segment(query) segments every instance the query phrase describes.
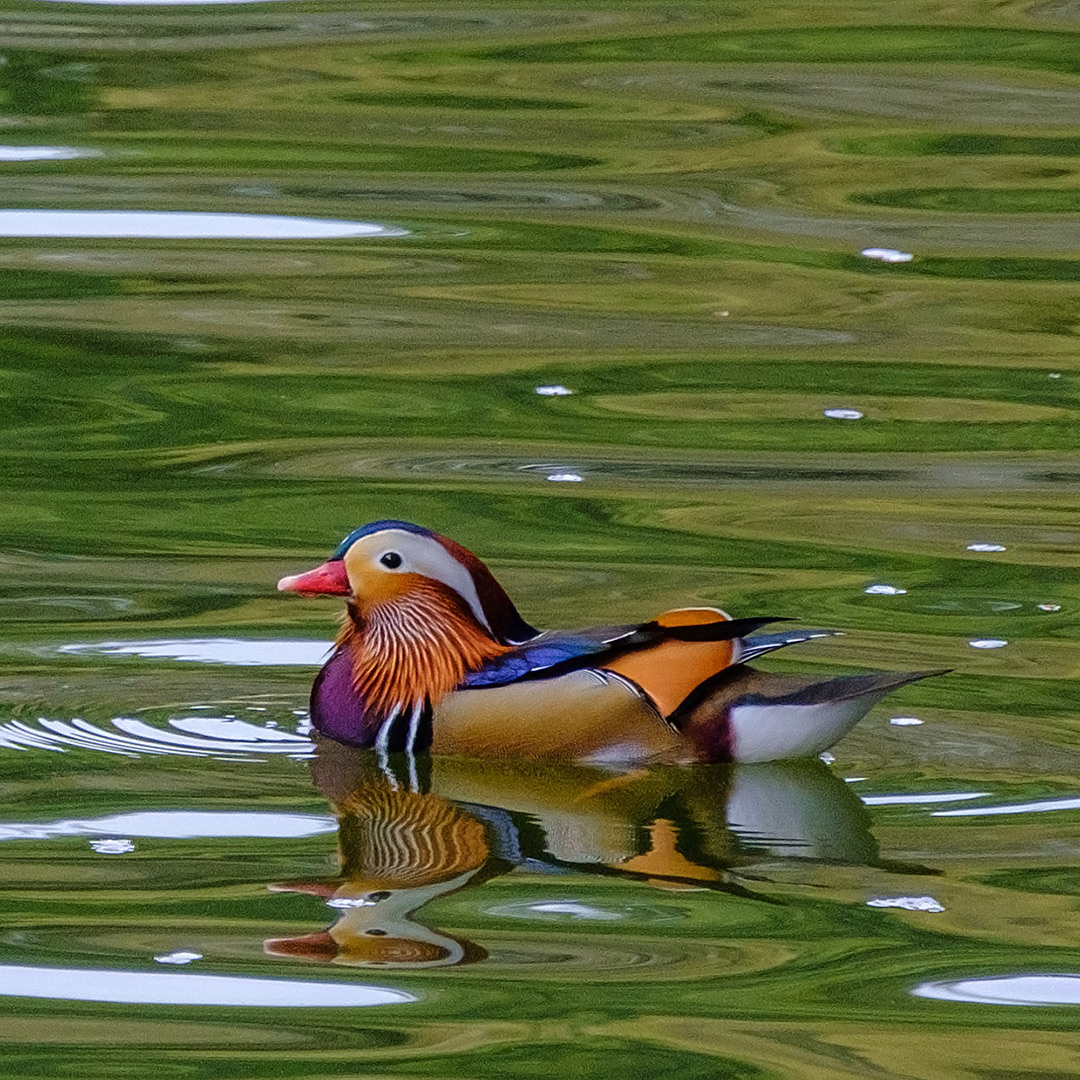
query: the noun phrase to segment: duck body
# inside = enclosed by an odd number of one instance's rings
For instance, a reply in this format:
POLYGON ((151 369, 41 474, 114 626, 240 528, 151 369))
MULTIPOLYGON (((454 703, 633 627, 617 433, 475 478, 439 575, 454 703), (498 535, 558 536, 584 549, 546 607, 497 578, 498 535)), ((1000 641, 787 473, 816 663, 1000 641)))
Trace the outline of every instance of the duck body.
POLYGON ((752 657, 832 632, 755 633, 773 618, 736 620, 716 608, 691 608, 666 612, 645 624, 543 633, 526 623, 486 566, 457 543, 412 523, 387 520, 354 529, 322 567, 279 581, 281 591, 346 596, 348 609, 334 652, 316 677, 311 696, 311 722, 319 732, 339 742, 381 751, 619 763, 654 761, 761 761, 818 754, 838 740, 887 692, 932 672, 811 679, 764 675, 744 666, 752 657))

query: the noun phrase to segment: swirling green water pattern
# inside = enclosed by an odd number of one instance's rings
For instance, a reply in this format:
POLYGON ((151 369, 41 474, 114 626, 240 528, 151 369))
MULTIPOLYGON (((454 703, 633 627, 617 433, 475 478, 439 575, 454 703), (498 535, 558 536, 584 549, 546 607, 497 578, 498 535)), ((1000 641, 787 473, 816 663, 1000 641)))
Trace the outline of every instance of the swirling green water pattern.
POLYGON ((1079 368, 1080 7, 1075 3, 804 2, 355 5, 346 0, 160 5, 0 2, 0 487, 0 791, 0 1058, 4 1077, 465 1077, 1012 1078, 1080 1076, 1080 893, 1079 368), (336 825, 351 812, 321 777, 306 725, 307 687, 336 618, 332 602, 278 597, 272 582, 321 561, 349 528, 382 516, 420 521, 456 538, 486 558, 538 625, 641 620, 669 606, 705 603, 845 630, 768 660, 773 671, 954 668, 953 675, 908 686, 874 709, 825 766, 636 775, 580 810, 597 777, 433 774, 432 794, 477 815, 501 845, 469 882, 421 896, 397 925, 412 949, 468 963, 362 962, 323 932, 370 914, 337 880, 336 825), (157 212, 157 236, 131 235, 133 213, 157 212))

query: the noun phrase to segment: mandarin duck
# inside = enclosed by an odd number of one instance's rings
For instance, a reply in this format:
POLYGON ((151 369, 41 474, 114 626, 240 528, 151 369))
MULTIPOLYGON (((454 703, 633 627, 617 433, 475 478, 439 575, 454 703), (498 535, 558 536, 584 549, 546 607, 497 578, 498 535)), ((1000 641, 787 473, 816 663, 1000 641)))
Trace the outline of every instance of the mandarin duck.
POLYGON ((346 597, 347 612, 333 652, 316 677, 311 694, 311 722, 319 733, 346 744, 375 748, 383 757, 394 752, 545 758, 613 764, 639 762, 756 762, 819 754, 839 740, 877 701, 893 689, 940 672, 880 673, 835 678, 766 676, 743 666, 746 661, 784 646, 830 635, 833 631, 809 630, 756 634, 775 618, 734 619, 716 608, 677 608, 639 625, 598 627, 577 631, 539 631, 524 620, 490 570, 467 548, 426 528, 402 521, 382 519, 351 531, 321 567, 279 580, 279 591, 346 597))

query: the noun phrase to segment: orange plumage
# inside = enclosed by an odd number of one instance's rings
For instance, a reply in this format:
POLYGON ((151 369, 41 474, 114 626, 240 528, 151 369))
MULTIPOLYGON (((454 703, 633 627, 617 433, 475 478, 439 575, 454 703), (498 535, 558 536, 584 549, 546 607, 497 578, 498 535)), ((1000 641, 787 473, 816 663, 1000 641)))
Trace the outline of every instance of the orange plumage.
POLYGON ((351 656, 353 685, 370 709, 387 717, 405 703, 437 702, 459 685, 466 673, 513 649, 494 641, 476 621, 459 597, 433 580, 419 576, 395 599, 364 606, 351 605, 335 644, 348 650, 351 656))
POLYGON ((458 544, 412 523, 386 519, 352 530, 322 567, 280 580, 280 590, 346 596, 349 610, 334 653, 316 677, 311 698, 312 723, 322 734, 354 745, 374 747, 379 753, 507 753, 530 757, 563 756, 578 760, 760 761, 817 754, 835 742, 885 693, 935 672, 922 672, 789 681, 776 693, 746 690, 757 677, 743 664, 772 650, 832 633, 818 630, 755 634, 771 618, 734 619, 714 607, 669 611, 646 623, 542 633, 524 620, 486 566, 458 544))

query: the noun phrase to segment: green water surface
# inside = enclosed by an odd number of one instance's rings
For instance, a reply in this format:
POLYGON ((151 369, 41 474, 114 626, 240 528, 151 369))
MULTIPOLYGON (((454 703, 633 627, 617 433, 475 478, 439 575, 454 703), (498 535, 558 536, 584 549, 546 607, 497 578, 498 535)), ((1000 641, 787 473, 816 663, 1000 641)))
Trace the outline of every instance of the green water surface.
POLYGON ((1080 4, 1023 2, 497 3, 354 4, 346 0, 163 6, 0 1, 0 232, 8 210, 186 211, 376 222, 397 234, 325 240, 0 236, 0 1069, 3 1078, 609 1078, 1037 1080, 1080 1075, 1080 359, 1080 4), (279 596, 274 581, 319 563, 353 526, 394 516, 436 528, 482 555, 537 626, 642 621, 671 606, 705 604, 845 631, 762 662, 773 671, 954 670, 896 692, 835 749, 832 764, 611 771, 435 762, 417 781, 415 813, 473 840, 479 854, 420 881, 402 861, 378 864, 365 839, 385 776, 314 750, 307 737, 307 689, 338 618, 334 601, 279 596), (336 1006, 306 1000, 330 992, 399 991, 393 1003, 336 1006), (196 976, 227 976, 241 1004, 209 1004, 196 976), (964 982, 998 1000, 945 1000, 918 988, 964 982), (264 979, 276 980, 283 1007, 252 998, 264 979), (889 263, 859 253, 892 248, 913 257, 889 263))

